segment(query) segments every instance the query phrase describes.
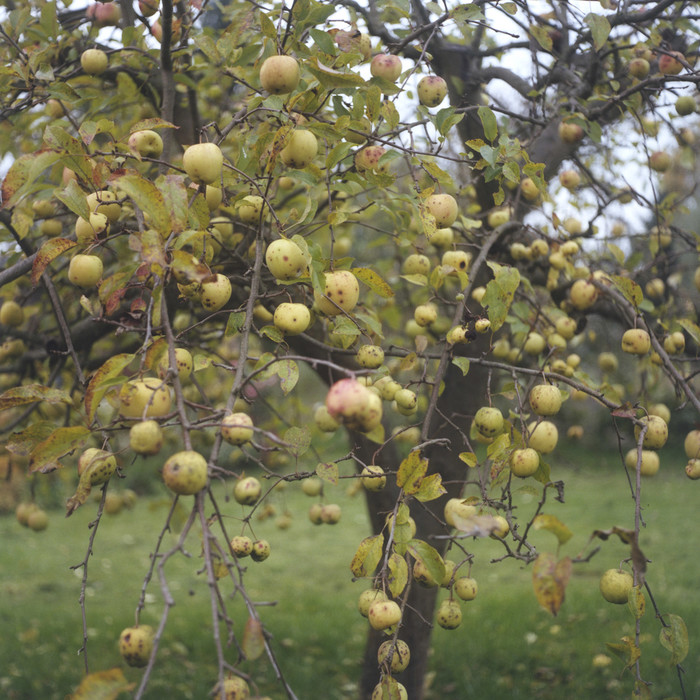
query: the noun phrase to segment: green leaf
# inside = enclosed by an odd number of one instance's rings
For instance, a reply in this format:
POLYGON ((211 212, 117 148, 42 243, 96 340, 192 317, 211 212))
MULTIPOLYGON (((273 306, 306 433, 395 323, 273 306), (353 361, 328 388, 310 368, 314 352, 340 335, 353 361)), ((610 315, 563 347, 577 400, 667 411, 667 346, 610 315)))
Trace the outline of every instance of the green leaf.
POLYGON ((679 664, 686 658, 689 649, 688 632, 684 620, 680 617, 674 614, 668 614, 666 618, 667 625, 660 630, 659 639, 662 646, 671 652, 671 665, 675 665, 679 664))
POLYGON ((459 454, 459 459, 465 463, 468 467, 472 468, 476 466, 478 462, 476 455, 472 452, 463 452, 459 454))
POLYGON ((77 242, 64 238, 53 238, 43 243, 36 255, 32 264, 32 271, 30 277, 33 286, 36 287, 42 275, 50 263, 66 251, 76 246, 77 242))
POLYGON ((390 298, 394 296, 394 292, 390 285, 379 275, 370 268, 352 268, 351 270, 354 275, 380 297, 385 298, 390 298))
POLYGON ((315 28, 310 28, 309 33, 314 41, 323 52, 330 55, 335 55, 337 52, 335 43, 330 35, 326 32, 315 28))
POLYGON ((338 468, 336 463, 319 463, 316 467, 315 472, 321 479, 333 485, 338 485, 338 468))
POLYGON ((634 281, 627 277, 612 275, 611 274, 610 279, 614 285, 627 301, 637 308, 643 299, 643 293, 641 287, 634 281))
POLYGON ((442 582, 445 577, 445 565, 443 560, 439 553, 430 545, 422 540, 413 539, 408 543, 407 550, 416 560, 420 560, 428 571, 435 582, 442 582))
POLYGON ((387 581, 389 589, 393 597, 396 598, 402 594, 408 581, 408 568, 405 558, 394 552, 390 556, 388 562, 388 571, 387 581))
POLYGON ((80 426, 58 428, 36 446, 29 455, 29 472, 42 471, 52 471, 60 466, 57 461, 79 447, 86 443, 90 437, 91 433, 87 428, 80 426))
POLYGON ((288 360, 280 360, 275 366, 277 373, 280 378, 280 385, 285 395, 289 393, 296 385, 299 378, 299 369, 297 364, 295 361, 287 359, 288 360))
POLYGON ((465 357, 458 356, 453 358, 452 363, 459 368, 462 372, 463 376, 466 376, 468 374, 470 367, 470 363, 469 359, 465 357))
POLYGON ((284 442, 288 443, 287 450, 296 457, 302 456, 309 448, 311 441, 310 431, 306 428, 301 428, 294 426, 285 431, 283 438, 284 442))
MULTIPOLYGON (((179 233, 187 228, 189 224, 188 198, 192 196, 187 190, 182 176, 174 175, 168 175, 157 180, 157 187, 162 196, 165 209, 170 212, 169 221, 170 230, 166 233, 179 233)), ((198 219, 199 228, 205 228, 209 223, 209 214, 206 202, 202 196, 198 195, 192 208, 196 210, 202 209, 206 210, 203 221, 198 219)))
POLYGON ((551 52, 553 46, 553 42, 550 33, 546 27, 538 24, 532 24, 529 28, 530 33, 545 51, 551 52))
POLYGON ((572 572, 572 562, 568 556, 558 562, 552 553, 542 553, 537 558, 533 566, 533 588, 539 604, 552 615, 556 616, 564 600, 566 588, 572 572))
POLYGON ((71 179, 63 191, 55 193, 56 198, 65 204, 67 208, 78 216, 89 221, 90 213, 85 193, 80 187, 75 180, 71 179))
POLYGON ((13 162, 4 178, 0 192, 4 209, 10 209, 16 205, 24 195, 31 191, 32 186, 44 171, 60 159, 61 155, 54 151, 44 150, 35 153, 22 155, 13 162))
POLYGON ((225 331, 225 337, 229 337, 241 331, 246 317, 246 312, 233 312, 229 314, 225 331))
POLYGON ((413 450, 409 454, 400 464, 397 475, 397 485, 407 493, 412 494, 417 493, 420 487, 420 483, 425 475, 428 465, 428 460, 421 458, 421 454, 419 450, 413 450))
POLYGON ((494 279, 487 284, 485 293, 481 303, 487 310, 493 332, 497 331, 504 323, 514 297, 515 292, 520 284, 520 274, 516 268, 505 266, 492 262, 487 263, 494 273, 494 279))
POLYGON ((555 516, 546 514, 545 514, 538 514, 533 521, 533 528, 537 530, 543 529, 548 531, 555 535, 560 544, 566 543, 573 535, 572 531, 562 522, 555 516))
POLYGON ((446 493, 446 489, 442 486, 442 478, 440 474, 436 473, 425 477, 421 480, 419 488, 414 497, 419 501, 423 502, 427 502, 438 498, 446 493))
POLYGON ((641 656, 641 651, 632 638, 625 636, 621 638, 621 643, 606 643, 606 647, 619 658, 625 662, 625 668, 630 668, 634 667, 637 661, 641 656))
POLYGON ((606 17, 595 13, 590 13, 585 16, 584 20, 591 30, 595 50, 598 51, 604 46, 611 31, 611 27, 609 22, 606 17))
POLYGON ((121 668, 114 668, 109 670, 93 672, 84 677, 79 686, 74 694, 70 696, 72 700, 114 700, 123 693, 133 690, 136 684, 128 682, 121 668))
POLYGON ((695 344, 700 346, 700 327, 689 319, 680 319, 678 322, 681 327, 689 334, 695 343, 695 344))
POLYGON ((372 575, 382 557, 384 544, 384 537, 382 533, 363 539, 358 548, 352 560, 350 567, 353 574, 356 578, 366 577, 372 575))
MULTIPOLYGON (((130 363, 134 357, 132 354, 118 354, 108 359, 92 376, 85 392, 85 406, 89 422, 92 423, 97 409, 106 392, 115 384, 111 380, 118 376, 130 363)), ((122 382, 127 380, 123 377, 122 382)))
POLYGON ((55 430, 55 423, 47 421, 38 421, 31 424, 23 430, 11 434, 4 446, 7 451, 13 454, 21 456, 28 456, 37 444, 41 442, 49 436, 55 430))
POLYGON ((490 141, 494 141, 498 135, 498 126, 496 117, 492 110, 487 105, 481 105, 478 109, 478 114, 482 124, 484 131, 485 138, 490 141))
POLYGON ((45 401, 49 403, 64 403, 72 406, 72 400, 69 394, 65 391, 37 384, 29 384, 11 388, 0 395, 0 411, 39 401, 45 401))
POLYGON ((169 236, 171 229, 170 217, 163 194, 154 183, 134 173, 115 177, 113 183, 116 189, 120 189, 131 198, 135 205, 149 217, 151 226, 165 237, 169 236))

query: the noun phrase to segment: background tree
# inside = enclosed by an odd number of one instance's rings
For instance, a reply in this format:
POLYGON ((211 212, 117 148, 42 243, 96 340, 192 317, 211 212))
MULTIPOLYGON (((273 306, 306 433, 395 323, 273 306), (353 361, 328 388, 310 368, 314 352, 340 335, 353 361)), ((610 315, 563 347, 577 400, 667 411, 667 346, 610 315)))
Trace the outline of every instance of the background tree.
MULTIPOLYGON (((48 473, 81 461, 67 515, 84 504, 92 487, 103 489, 83 568, 83 587, 111 479, 138 454, 158 454, 166 433, 162 477, 175 496, 163 533, 183 500, 189 511, 177 548, 161 553, 163 562, 178 554, 188 534, 200 530, 223 690, 241 678, 222 639, 241 634, 226 611, 225 589, 245 598, 251 618, 238 649, 249 657, 266 650, 277 664, 245 586, 244 559, 252 516, 273 489, 242 478, 253 470, 269 483, 363 477, 374 534, 359 542, 351 570, 398 604, 375 603, 362 677, 362 697, 401 697, 388 662, 377 658, 379 643, 406 641, 412 656, 400 679, 410 698, 421 698, 439 583, 450 590, 435 619, 448 629, 460 622, 458 597, 469 597, 470 537, 497 537, 505 555, 535 567, 535 592, 544 608, 558 612, 573 566, 589 559, 538 552, 527 537, 534 528, 550 529, 563 544, 568 530, 542 509, 565 489, 543 457, 555 447, 532 435, 549 428, 562 400, 587 395, 598 404, 619 444, 635 425, 637 450, 626 464, 636 507, 634 528, 595 531, 602 540, 614 535, 630 546, 630 572, 618 581, 634 607, 644 595, 646 561, 638 546, 641 488, 649 450, 663 446, 669 415, 654 404, 668 396, 689 427, 700 409, 697 387, 697 235, 677 225, 685 203, 667 169, 693 163, 697 30, 691 4, 666 0, 636 8, 629 3, 529 3, 313 2, 216 5, 145 1, 98 4, 60 14, 53 2, 24 3, 7 11, 4 23, 0 145, 12 161, 2 185, 6 267, 0 275, 3 292, 5 446, 34 472, 48 473), (609 381, 617 356, 595 357, 589 323, 635 357, 630 387, 609 381), (236 499, 252 509, 234 533, 212 485, 238 478, 236 499), (341 458, 325 459, 320 434, 345 425, 350 445, 341 458), (533 483, 540 505, 528 514, 514 511, 512 494, 523 478, 533 483), (324 407, 298 421, 298 406, 328 391, 324 407), (293 455, 295 470, 277 469, 272 458, 280 450, 293 455), (666 149, 674 136, 680 145, 676 156, 666 149)), ((142 625, 126 631, 121 647, 128 664, 147 666, 137 696, 146 687, 173 600, 159 565, 165 613, 153 635, 142 625)), ((642 697, 650 692, 637 662, 641 612, 636 637, 624 643, 642 697)), ((683 635, 661 615, 677 664, 682 661, 683 635)), ((696 430, 687 441, 688 476, 700 476, 696 430)), ((335 523, 339 511, 321 498, 309 517, 335 523)), ((251 554, 264 560, 267 546, 258 540, 251 554)))

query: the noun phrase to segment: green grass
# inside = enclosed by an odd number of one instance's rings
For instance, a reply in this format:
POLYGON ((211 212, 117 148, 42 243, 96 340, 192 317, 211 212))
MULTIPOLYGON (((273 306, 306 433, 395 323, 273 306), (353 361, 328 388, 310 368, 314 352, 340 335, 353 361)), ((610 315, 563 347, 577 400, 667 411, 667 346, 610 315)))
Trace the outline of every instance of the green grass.
MULTIPOLYGON (((577 564, 560 614, 554 618, 538 607, 532 591, 531 570, 512 560, 489 564, 502 551, 498 542, 483 540, 467 543, 476 556, 472 573, 480 583, 478 599, 463 605, 464 623, 457 631, 435 630, 431 666, 431 698, 616 698, 629 696, 634 680, 615 656, 606 668, 594 668, 593 657, 606 651, 605 644, 634 633, 633 619, 625 607, 605 604, 598 591, 598 576, 628 555, 628 547, 611 538, 589 564, 577 564)), ((347 497, 340 486, 331 497, 343 505, 342 525, 313 527, 304 515, 310 501, 292 486, 275 497, 279 513, 288 507, 295 517, 291 528, 282 532, 271 520, 256 523, 256 535, 270 539, 274 553, 265 563, 249 563, 245 581, 254 600, 277 603, 260 608, 285 675, 300 698, 355 698, 367 622, 355 612, 356 599, 365 584, 352 582, 348 566, 358 542, 368 531, 363 499, 347 497)), ((63 699, 81 680, 84 660, 77 656, 82 634, 78 598, 81 580, 68 568, 83 558, 95 505, 87 504, 68 520, 53 511, 49 530, 37 534, 20 527, 11 516, 0 518, 0 694, 10 699, 63 699)), ((698 579, 695 484, 682 477, 682 460, 664 455, 663 474, 645 483, 644 498, 648 527, 643 531, 640 546, 651 561, 647 576, 661 611, 682 616, 689 627, 690 651, 684 663, 687 698, 700 698, 700 607, 694 602, 698 579)), ((141 498, 133 511, 103 519, 91 560, 87 607, 90 632, 89 659, 93 670, 122 666, 115 643, 122 628, 131 624, 149 554, 167 510, 162 500, 141 498)), ((186 542, 192 558, 175 556, 166 568, 175 602, 147 697, 202 698, 212 687, 217 676, 208 589, 200 573, 199 542, 196 532, 186 542)), ((566 480, 566 505, 550 501, 544 511, 559 516, 575 533, 560 554, 574 556, 585 549, 593 529, 633 525, 633 504, 624 478, 615 465, 615 455, 588 455, 582 463, 560 455, 552 476, 566 480)), ((681 695, 668 652, 658 644, 659 625, 649 604, 642 625, 642 674, 653 683, 653 698, 681 695)), ((260 684, 260 690, 274 698, 284 697, 265 658, 243 665, 260 684)), ((155 624, 162 608, 158 587, 151 583, 144 621, 155 624)), ((554 551, 555 538, 542 530, 531 537, 540 551, 554 551)), ((238 600, 232 600, 231 611, 240 634, 246 616, 238 600)), ((536 500, 520 493, 515 504, 525 513, 532 512, 536 500)), ((234 530, 240 507, 230 502, 225 508, 234 530)), ((125 668, 128 679, 138 682, 140 671, 125 668)), ((234 650, 226 658, 235 663, 234 650)))

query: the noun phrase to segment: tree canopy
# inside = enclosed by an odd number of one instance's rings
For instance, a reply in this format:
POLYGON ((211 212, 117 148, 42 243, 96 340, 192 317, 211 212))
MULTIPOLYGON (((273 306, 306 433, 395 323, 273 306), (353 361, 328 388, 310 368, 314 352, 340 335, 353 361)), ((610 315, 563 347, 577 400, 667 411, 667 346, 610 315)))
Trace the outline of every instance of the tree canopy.
MULTIPOLYGON (((146 689, 172 603, 165 565, 192 532, 200 537, 214 623, 220 696, 244 698, 256 681, 239 670, 240 658, 277 657, 246 589, 245 558, 275 557, 267 542, 254 539, 250 521, 279 483, 300 484, 317 499, 308 514, 315 524, 344 523, 325 490, 345 479, 365 490, 373 532, 361 538, 347 575, 365 580, 369 631, 361 697, 421 698, 432 622, 449 629, 460 625, 462 602, 477 594, 470 576, 473 538, 494 537, 504 554, 532 567, 536 600, 553 615, 561 608, 572 571, 587 564, 594 549, 571 557, 559 552, 572 533, 546 506, 566 488, 556 469, 557 417, 584 400, 617 450, 634 499, 629 529, 592 523, 593 541, 619 540, 629 548, 628 567, 606 575, 604 598, 636 609, 636 633, 617 649, 634 675, 636 696, 652 697, 638 650, 642 624, 662 628, 680 678, 688 637, 675 616, 642 617, 650 586, 640 542, 642 490, 659 465, 670 422, 683 426, 689 479, 700 479, 698 361, 699 237, 693 227, 696 165, 698 16, 690 2, 391 1, 284 2, 125 0, 65 9, 53 1, 7 2, 1 24, 0 151, 4 154, 0 217, 2 269, 0 414, 4 448, 34 481, 72 472, 66 515, 91 506, 90 491, 102 489, 83 567, 83 593, 104 509, 117 478, 152 456, 173 499, 142 587, 159 588, 162 613, 157 630, 138 624, 145 597, 135 588, 136 625, 125 629, 119 645, 127 665, 145 667, 136 696, 146 689), (186 514, 177 546, 162 552, 164 535, 183 506, 186 514), (513 508, 512 494, 523 487, 535 493, 540 505, 526 513, 513 508), (246 601, 248 624, 227 615, 227 595, 246 601), (244 518, 215 496, 221 484, 232 485, 244 518), (529 535, 548 529, 559 545, 539 552, 529 535), (396 665, 407 652, 411 661, 399 675, 396 665)), ((599 436, 570 424, 569 437, 599 443, 599 436)), ((17 518, 27 524, 39 505, 23 503, 17 518)), ((88 626, 84 620, 85 672, 90 674, 88 626)), ((280 693, 295 697, 280 668, 280 693)))

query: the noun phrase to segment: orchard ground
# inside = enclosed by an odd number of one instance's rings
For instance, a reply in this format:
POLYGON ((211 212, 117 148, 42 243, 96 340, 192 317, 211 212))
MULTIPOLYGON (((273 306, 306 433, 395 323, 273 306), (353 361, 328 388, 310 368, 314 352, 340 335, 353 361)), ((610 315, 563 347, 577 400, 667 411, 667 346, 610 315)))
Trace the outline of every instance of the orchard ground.
MULTIPOLYGON (((471 573, 480 583, 476 601, 462 604, 464 623, 457 631, 435 630, 428 698, 605 698, 630 697, 634 677, 605 646, 625 635, 634 636, 634 620, 626 606, 605 603, 597 587, 600 575, 629 555, 627 547, 615 539, 600 543, 601 549, 587 565, 576 565, 560 614, 556 618, 539 608, 532 589, 532 571, 511 560, 488 566, 490 559, 503 555, 502 545, 489 539, 473 543, 477 558, 471 573)), ((261 606, 262 619, 270 631, 285 677, 300 699, 323 697, 332 700, 355 697, 368 622, 356 612, 357 596, 368 584, 353 581, 348 567, 359 539, 368 529, 364 498, 347 494, 349 480, 327 490, 327 500, 342 504, 344 527, 314 526, 301 515, 312 500, 294 483, 272 498, 278 515, 288 509, 296 515, 289 530, 276 528, 275 516, 255 521, 256 534, 271 541, 273 555, 263 563, 248 562, 249 592, 261 606)), ((89 523, 95 516, 96 504, 92 502, 66 521, 61 510, 52 510, 49 529, 39 534, 20 527, 10 514, 0 518, 0 695, 13 699, 61 699, 74 690, 82 676, 79 572, 68 570, 84 558, 89 523)), ((643 529, 639 545, 650 560, 648 575, 660 612, 681 615, 689 629, 690 651, 683 664, 687 699, 700 698, 700 608, 697 604, 698 562, 687 537, 697 513, 696 495, 683 474, 684 456, 670 448, 661 452, 662 468, 658 476, 643 482, 642 502, 649 527, 643 529)), ((130 680, 138 682, 140 671, 123 667, 116 644, 120 630, 131 623, 152 547, 170 502, 162 486, 162 494, 139 498, 133 511, 103 518, 90 570, 87 602, 90 670, 122 667, 130 680)), ((212 689, 217 675, 208 586, 201 572, 200 543, 195 534, 186 541, 191 558, 172 557, 166 570, 175 600, 146 698, 202 698, 212 689)), ((560 516, 575 534, 560 552, 573 557, 595 545, 586 546, 593 527, 630 526, 631 498, 616 451, 583 453, 569 442, 551 460, 553 477, 566 479, 566 508, 550 499, 543 511, 560 516)), ((643 669, 654 678, 653 698, 681 696, 670 654, 661 645, 648 598, 641 639, 643 669)), ((270 666, 262 659, 241 665, 243 671, 253 671, 261 694, 283 698, 270 666)), ((157 625, 161 609, 161 594, 150 584, 144 622, 157 625)), ((539 551, 555 551, 555 537, 543 530, 532 536, 539 551)), ((517 508, 531 512, 538 499, 522 490, 515 494, 517 508)), ((231 500, 223 509, 231 518, 231 530, 244 510, 231 500)), ((237 634, 247 618, 242 606, 235 606, 237 634)), ((235 650, 229 649, 228 660, 235 660, 235 650)))

